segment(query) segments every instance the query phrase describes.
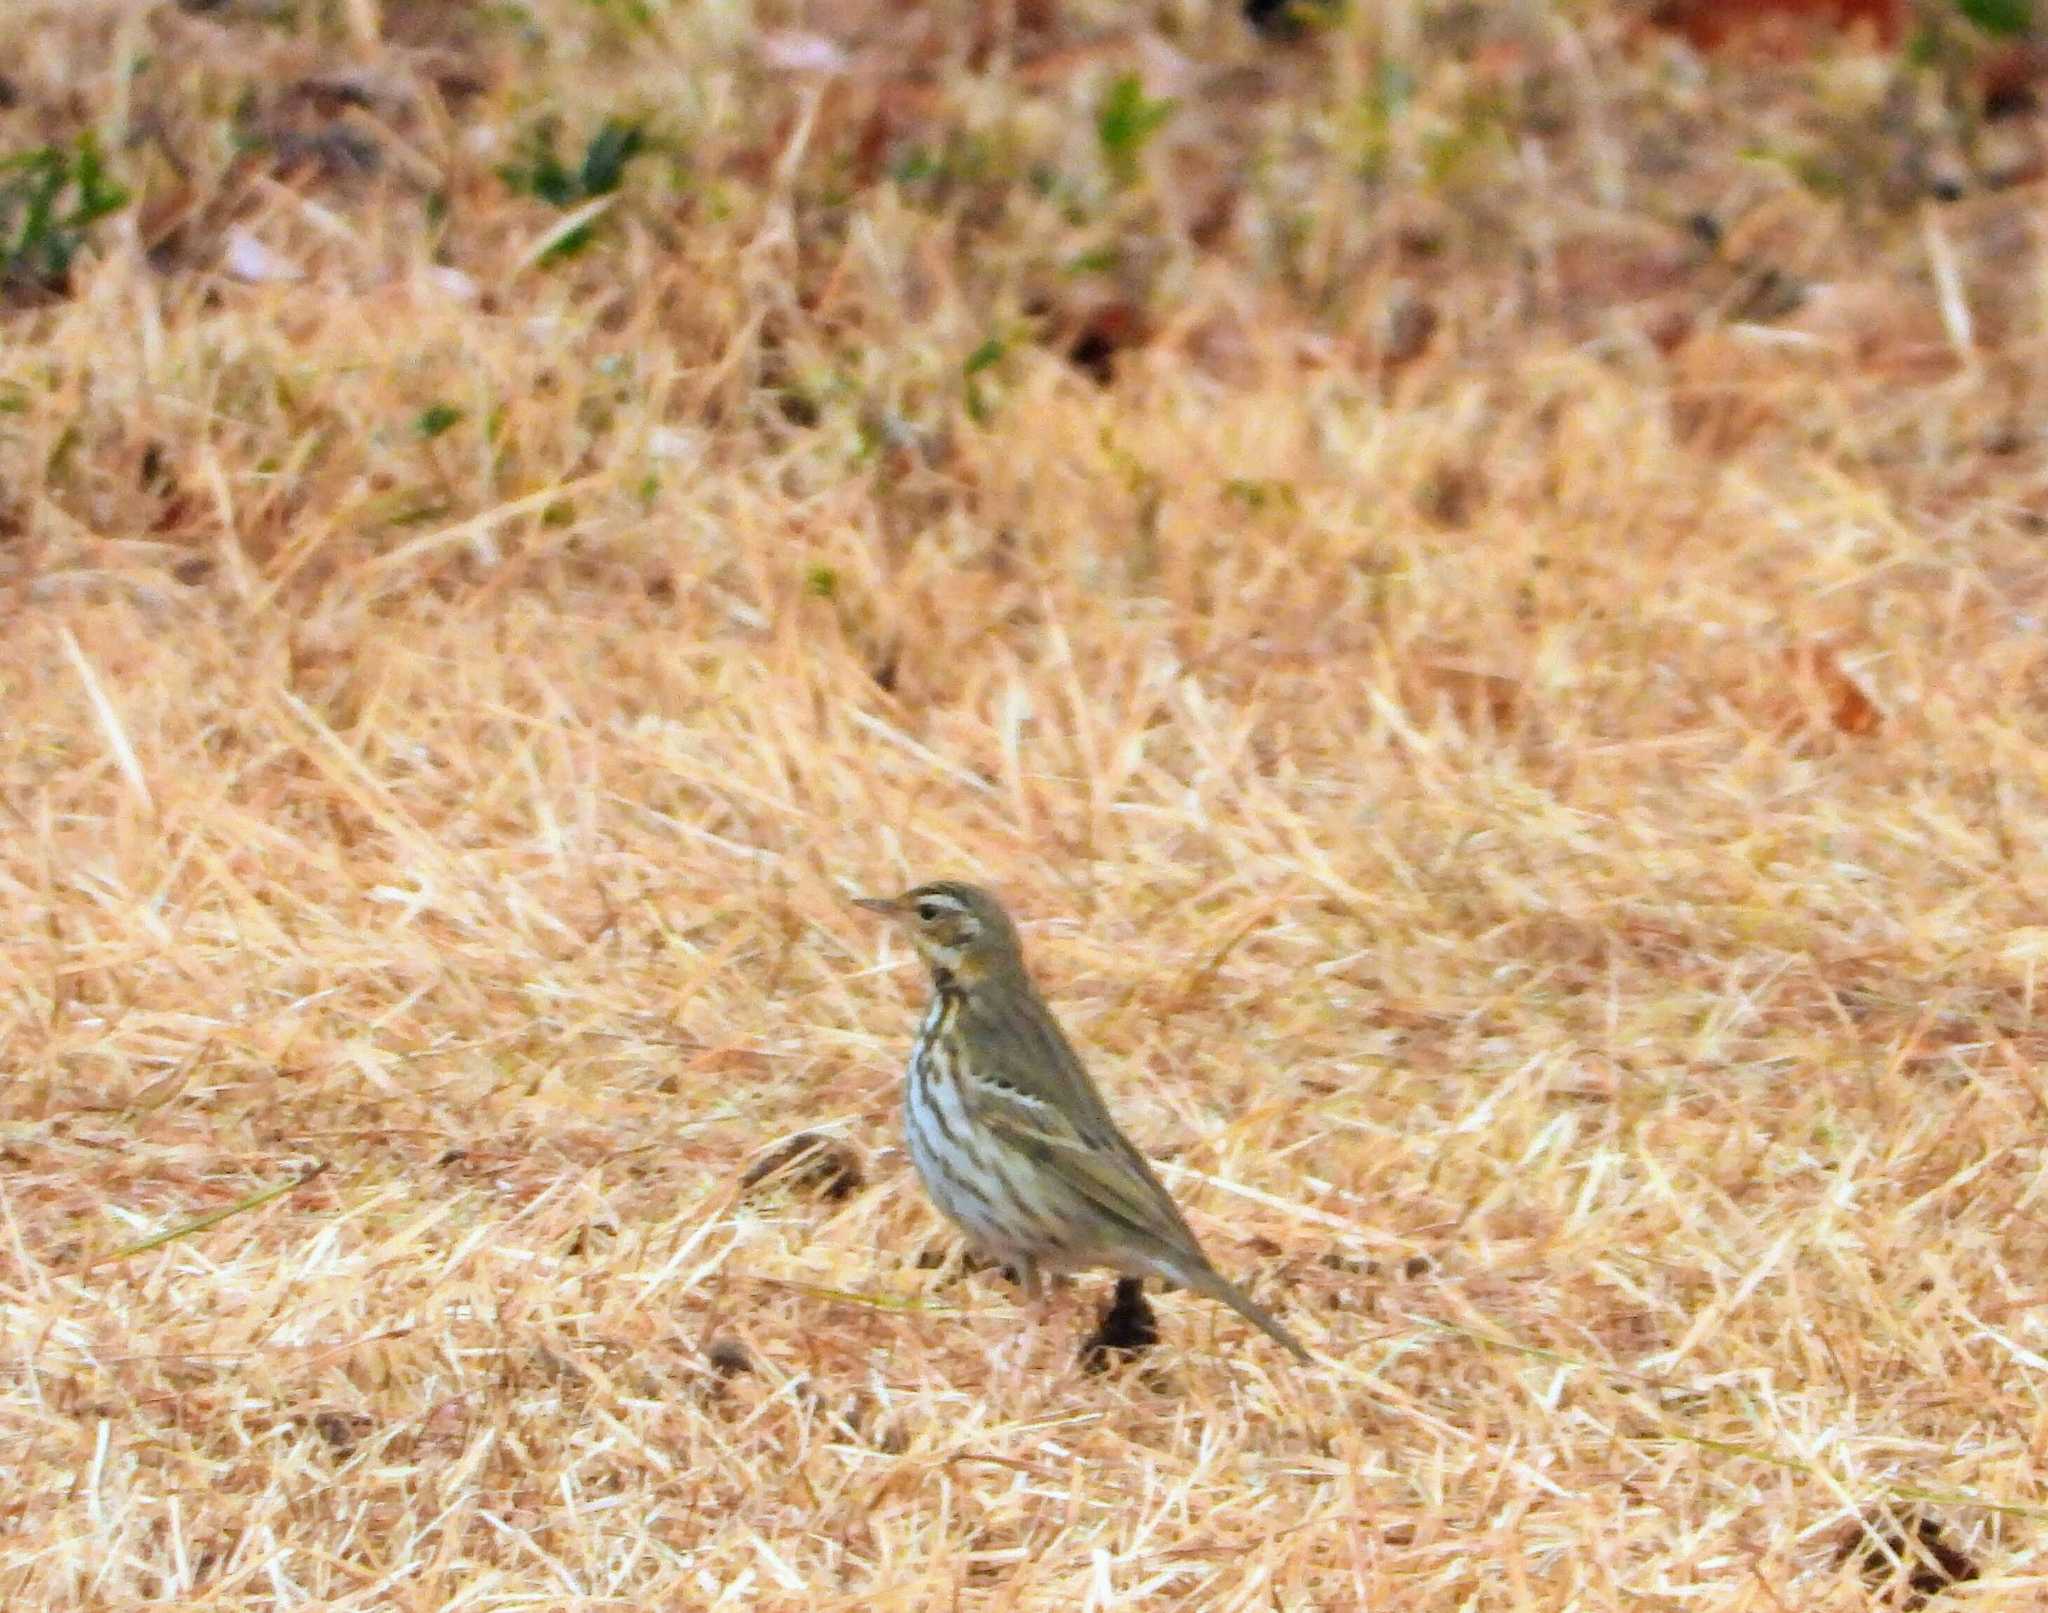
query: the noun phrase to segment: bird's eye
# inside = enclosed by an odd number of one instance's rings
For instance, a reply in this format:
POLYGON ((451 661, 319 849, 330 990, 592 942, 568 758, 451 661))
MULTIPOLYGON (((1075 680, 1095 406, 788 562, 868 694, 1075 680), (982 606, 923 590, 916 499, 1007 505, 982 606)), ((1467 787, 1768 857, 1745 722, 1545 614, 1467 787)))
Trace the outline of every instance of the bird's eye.
POLYGON ((930 900, 918 902, 916 909, 917 916, 922 921, 928 923, 934 922, 942 910, 938 903, 930 900))

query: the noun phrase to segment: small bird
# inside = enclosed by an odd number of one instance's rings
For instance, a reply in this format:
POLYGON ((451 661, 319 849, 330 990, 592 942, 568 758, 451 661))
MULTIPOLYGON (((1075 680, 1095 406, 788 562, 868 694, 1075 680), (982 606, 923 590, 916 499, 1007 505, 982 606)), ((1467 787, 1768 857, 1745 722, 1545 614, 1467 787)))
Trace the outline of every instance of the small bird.
POLYGON ((892 898, 857 898, 857 905, 903 924, 931 973, 935 993, 921 1024, 905 1077, 904 1120, 910 1154, 929 1195, 984 1256, 1013 1268, 1028 1300, 1040 1298, 1042 1273, 1108 1267, 1129 1278, 1155 1277, 1220 1300, 1306 1361, 1307 1351, 1276 1319, 1215 1270, 1163 1184, 1113 1120, 1100 1094, 1027 972, 1016 927, 993 894, 973 885, 939 880, 892 898))

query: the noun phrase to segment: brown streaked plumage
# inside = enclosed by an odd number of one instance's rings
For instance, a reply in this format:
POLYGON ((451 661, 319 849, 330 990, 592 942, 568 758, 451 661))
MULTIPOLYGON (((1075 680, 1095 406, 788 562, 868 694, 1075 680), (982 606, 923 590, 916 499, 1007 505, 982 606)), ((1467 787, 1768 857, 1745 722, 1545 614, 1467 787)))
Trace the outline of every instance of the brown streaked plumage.
POLYGON ((1014 1268, 1028 1297, 1041 1293, 1041 1273, 1106 1267, 1131 1277, 1155 1277, 1212 1297, 1238 1312, 1306 1361, 1308 1353, 1276 1319, 1215 1270, 1157 1174, 1117 1126, 1093 1081, 1028 975, 1015 926, 993 894, 970 884, 938 880, 894 898, 861 898, 857 905, 902 923, 931 972, 934 991, 906 1071, 904 1120, 911 1157, 932 1199, 983 1254, 1014 1268))

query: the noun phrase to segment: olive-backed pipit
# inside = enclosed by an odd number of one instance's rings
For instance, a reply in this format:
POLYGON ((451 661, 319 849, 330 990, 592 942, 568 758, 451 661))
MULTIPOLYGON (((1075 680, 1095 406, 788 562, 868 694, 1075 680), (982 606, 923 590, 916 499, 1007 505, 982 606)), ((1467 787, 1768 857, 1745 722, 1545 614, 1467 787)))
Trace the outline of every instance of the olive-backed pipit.
POLYGON ((1107 1267, 1129 1277, 1152 1277, 1202 1293, 1231 1307, 1306 1361, 1307 1352, 1277 1320, 1214 1269, 1163 1184, 1112 1119, 1105 1102, 1028 975, 1015 927, 994 896, 973 885, 943 881, 918 886, 898 898, 859 898, 858 905, 902 923, 930 971, 935 989, 909 1061, 903 1106, 909 1153, 931 1198, 983 1254, 1014 1269, 1028 1298, 1041 1293, 1041 1274, 1107 1267))

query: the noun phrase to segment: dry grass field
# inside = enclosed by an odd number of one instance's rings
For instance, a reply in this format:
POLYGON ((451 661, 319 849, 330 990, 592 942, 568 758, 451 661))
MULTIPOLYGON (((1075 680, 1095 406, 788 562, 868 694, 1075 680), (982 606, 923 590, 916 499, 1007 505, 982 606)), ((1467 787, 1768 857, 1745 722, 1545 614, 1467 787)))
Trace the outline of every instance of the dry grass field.
POLYGON ((2048 267, 2030 87, 1980 94, 1987 41, 1959 23, 1890 53, 1780 34, 1707 59, 1620 4, 1388 2, 1261 35, 1224 3, 454 0, 15 1, 0 17, 1 153, 0 274, 0 1606, 402 1609, 2000 1609, 2048 1606, 2048 508, 2048 267), (1035 1324, 998 1272, 966 1270, 899 1147, 898 1080, 925 982, 851 896, 950 873, 995 884, 1018 912, 1047 994, 1214 1254, 1309 1343, 1311 1369, 1206 1301, 1160 1296, 1161 1345, 1102 1374, 1077 1363, 1108 1280, 1080 1280, 1035 1324))

